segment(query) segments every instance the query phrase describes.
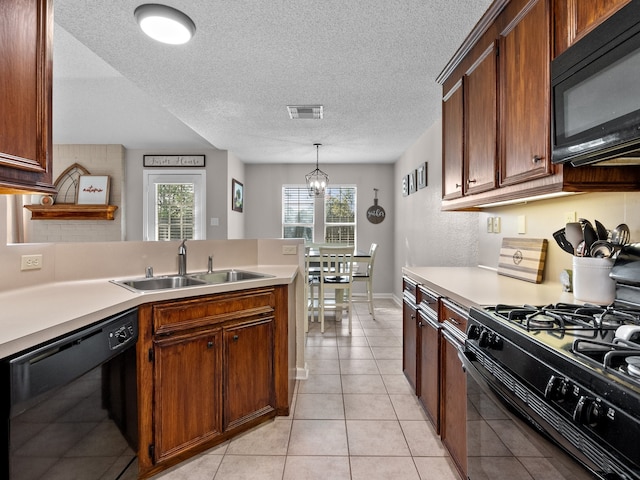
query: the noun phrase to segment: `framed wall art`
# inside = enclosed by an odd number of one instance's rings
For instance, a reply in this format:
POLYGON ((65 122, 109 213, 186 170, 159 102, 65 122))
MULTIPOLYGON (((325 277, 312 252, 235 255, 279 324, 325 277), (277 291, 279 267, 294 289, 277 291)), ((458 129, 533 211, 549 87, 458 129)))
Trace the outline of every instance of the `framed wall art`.
POLYGON ((417 171, 417 188, 420 189, 425 188, 427 185, 427 162, 424 162, 418 166, 417 171))
POLYGON ((243 185, 242 183, 232 178, 232 210, 242 213, 243 209, 244 198, 243 185))
POLYGON ((409 194, 415 193, 417 191, 416 180, 416 170, 412 170, 408 175, 409 179, 409 194))
POLYGON ((76 197, 76 204, 81 205, 104 205, 108 204, 109 198, 109 176, 91 175, 81 175, 78 181, 78 185, 76 197))

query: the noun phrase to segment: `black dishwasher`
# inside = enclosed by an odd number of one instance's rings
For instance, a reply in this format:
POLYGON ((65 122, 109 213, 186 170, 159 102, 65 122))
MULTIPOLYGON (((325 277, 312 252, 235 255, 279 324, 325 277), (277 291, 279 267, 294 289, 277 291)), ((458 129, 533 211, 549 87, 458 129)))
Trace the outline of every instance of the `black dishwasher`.
POLYGON ((0 398, 3 420, 0 442, 0 478, 12 480, 30 480, 56 478, 89 480, 94 479, 114 480, 138 468, 135 464, 137 448, 137 395, 135 346, 138 336, 138 309, 131 309, 124 312, 9 357, 0 361, 2 388, 0 398))

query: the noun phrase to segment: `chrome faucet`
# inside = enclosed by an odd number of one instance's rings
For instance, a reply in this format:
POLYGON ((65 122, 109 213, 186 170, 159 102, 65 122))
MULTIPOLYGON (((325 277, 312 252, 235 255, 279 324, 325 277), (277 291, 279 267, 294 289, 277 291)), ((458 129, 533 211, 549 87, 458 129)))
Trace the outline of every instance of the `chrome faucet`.
POLYGON ((186 275, 187 271, 187 251, 185 243, 188 239, 184 239, 181 243, 178 250, 178 275, 186 275))
POLYGON ((210 255, 208 258, 208 266, 207 273, 212 273, 213 271, 213 255, 210 255))

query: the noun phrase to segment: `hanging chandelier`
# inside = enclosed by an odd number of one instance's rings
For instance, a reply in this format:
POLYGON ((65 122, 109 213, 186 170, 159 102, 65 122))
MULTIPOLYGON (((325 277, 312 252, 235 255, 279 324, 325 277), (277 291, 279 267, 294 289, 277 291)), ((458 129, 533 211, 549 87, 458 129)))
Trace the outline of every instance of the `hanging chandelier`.
POLYGON ((329 181, 329 177, 326 173, 319 169, 318 163, 319 161, 319 147, 323 144, 317 143, 313 144, 316 148, 316 169, 306 175, 305 176, 307 185, 309 189, 310 194, 318 196, 324 195, 327 186, 329 181))

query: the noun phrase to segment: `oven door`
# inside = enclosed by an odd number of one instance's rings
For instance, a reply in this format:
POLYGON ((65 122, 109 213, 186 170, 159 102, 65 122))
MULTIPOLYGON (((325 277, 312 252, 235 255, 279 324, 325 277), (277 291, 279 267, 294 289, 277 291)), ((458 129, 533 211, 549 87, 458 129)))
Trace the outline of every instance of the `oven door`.
MULTIPOLYGON (((504 480, 517 478, 526 479, 548 478, 580 480, 594 479, 595 465, 590 472, 545 435, 540 423, 543 419, 534 419, 535 413, 523 407, 522 402, 511 392, 502 386, 477 360, 474 353, 465 350, 459 354, 467 375, 467 447, 468 479, 473 480, 504 480)), ((622 478, 608 476, 605 478, 622 478)))

